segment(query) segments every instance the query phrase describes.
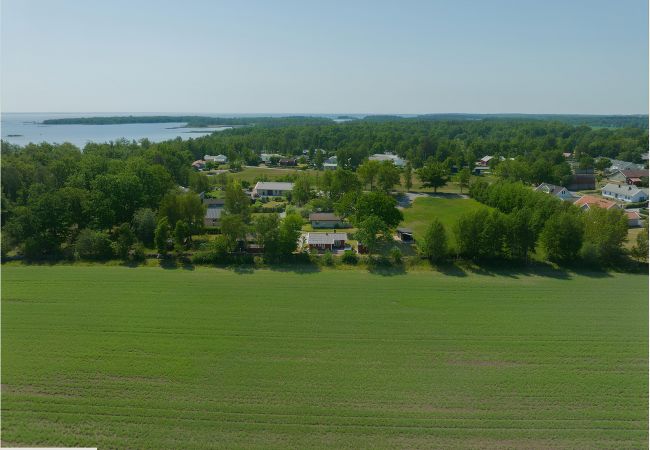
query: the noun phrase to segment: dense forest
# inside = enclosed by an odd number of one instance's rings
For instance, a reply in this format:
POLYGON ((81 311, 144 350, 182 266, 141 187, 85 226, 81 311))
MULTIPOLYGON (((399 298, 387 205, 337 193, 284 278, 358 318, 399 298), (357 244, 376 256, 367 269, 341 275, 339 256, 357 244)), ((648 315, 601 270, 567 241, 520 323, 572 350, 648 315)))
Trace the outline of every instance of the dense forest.
POLYGON ((441 161, 451 158, 459 166, 470 164, 486 154, 508 157, 522 156, 533 162, 541 158, 556 157, 564 152, 573 152, 577 158, 583 155, 594 157, 601 156, 636 162, 642 162, 641 156, 648 148, 648 129, 631 127, 621 128, 593 128, 586 126, 574 126, 554 121, 506 119, 490 119, 475 121, 427 121, 413 118, 394 121, 351 121, 337 124, 317 125, 289 125, 280 127, 258 126, 237 128, 186 142, 187 150, 197 159, 206 154, 224 153, 231 160, 240 160, 251 164, 257 162, 259 152, 278 153, 289 155, 301 155, 304 150, 324 149, 328 154, 336 154, 340 165, 354 169, 368 156, 374 153, 394 152, 412 162, 415 168, 421 166, 429 157, 441 161))
MULTIPOLYGON (((372 122, 380 122, 405 120, 428 121, 470 121, 492 119, 557 121, 564 124, 611 128, 626 127, 648 128, 648 115, 627 115, 623 116, 539 114, 481 114, 443 113, 411 116, 401 115, 379 115, 359 116, 339 115, 336 119, 372 122)), ((183 122, 192 127, 223 125, 257 125, 276 126, 308 124, 329 124, 335 122, 328 117, 310 116, 264 117, 221 117, 192 115, 188 116, 131 116, 106 116, 48 119, 42 122, 48 125, 77 124, 99 125, 116 124, 161 123, 172 123, 183 122)))

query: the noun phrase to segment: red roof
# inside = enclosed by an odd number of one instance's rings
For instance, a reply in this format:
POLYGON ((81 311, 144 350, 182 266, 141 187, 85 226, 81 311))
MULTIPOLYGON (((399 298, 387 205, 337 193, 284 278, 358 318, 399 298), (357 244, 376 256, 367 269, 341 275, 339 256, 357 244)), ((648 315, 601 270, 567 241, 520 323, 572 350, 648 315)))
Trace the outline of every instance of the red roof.
POLYGON ((628 219, 640 219, 640 216, 638 212, 634 211, 625 211, 626 216, 627 214, 628 219))
POLYGON ((579 207, 582 207, 586 205, 590 207, 595 206, 600 207, 605 209, 609 209, 618 205, 614 202, 603 198, 590 195, 584 195, 577 200, 574 204, 579 207))
POLYGON ((648 177, 648 169, 631 169, 629 170, 622 170, 621 173, 627 178, 635 178, 648 177))

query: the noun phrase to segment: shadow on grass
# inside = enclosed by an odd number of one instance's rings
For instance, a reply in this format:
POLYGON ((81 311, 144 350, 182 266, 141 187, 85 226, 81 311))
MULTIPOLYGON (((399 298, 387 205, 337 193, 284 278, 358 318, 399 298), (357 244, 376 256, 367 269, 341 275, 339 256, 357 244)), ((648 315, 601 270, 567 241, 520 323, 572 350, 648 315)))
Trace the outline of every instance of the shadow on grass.
POLYGON ((460 277, 467 277, 467 272, 460 266, 454 262, 448 262, 446 263, 436 264, 432 265, 436 270, 442 274, 447 276, 460 277))
POLYGON ((370 258, 367 262, 367 269, 369 273, 376 275, 385 276, 392 276, 405 275, 407 272, 405 265, 403 263, 399 264, 393 264, 385 258, 374 259, 376 258, 370 258))
POLYGON ((273 271, 282 272, 289 272, 299 274, 307 274, 316 273, 321 271, 321 267, 314 263, 308 263, 304 262, 302 263, 289 263, 273 265, 269 266, 268 268, 273 271))
POLYGON ((494 276, 507 277, 515 279, 527 276, 538 276, 563 280, 568 280, 572 278, 570 271, 565 267, 561 267, 549 263, 535 262, 523 263, 508 261, 484 261, 479 265, 469 262, 464 266, 469 272, 480 275, 496 277, 494 276))
POLYGON ((181 269, 191 271, 195 270, 195 266, 190 259, 186 258, 177 258, 173 256, 169 256, 159 260, 160 267, 166 270, 170 270, 181 269))
POLYGON ((242 275, 250 275, 254 273, 254 266, 250 265, 235 265, 237 266, 225 267, 222 268, 230 268, 235 274, 242 275))

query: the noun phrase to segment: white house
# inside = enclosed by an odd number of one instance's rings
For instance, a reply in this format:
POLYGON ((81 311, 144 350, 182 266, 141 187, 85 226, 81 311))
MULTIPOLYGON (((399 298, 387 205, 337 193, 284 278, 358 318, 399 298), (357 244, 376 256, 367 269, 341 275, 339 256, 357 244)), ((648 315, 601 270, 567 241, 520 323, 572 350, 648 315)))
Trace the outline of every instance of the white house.
POLYGON ((368 160, 381 162, 386 161, 392 161, 396 167, 403 167, 406 165, 406 161, 394 154, 390 153, 385 153, 383 154, 374 154, 368 158, 370 159, 368 160))
POLYGON ((227 156, 221 154, 214 156, 205 154, 203 159, 204 161, 209 162, 213 162, 219 164, 224 164, 228 162, 228 160, 227 156))
POLYGON ((306 244, 310 250, 331 250, 339 248, 343 248, 347 239, 347 233, 334 233, 312 232, 308 232, 305 239, 306 244))
POLYGON ((279 154, 275 153, 262 153, 261 152, 260 157, 263 163, 268 163, 271 159, 275 157, 276 158, 281 159, 283 156, 279 154))
POLYGON ((289 182, 257 182, 252 192, 254 197, 262 197, 260 198, 275 197, 286 196, 293 188, 293 183, 289 182))
POLYGON ((326 159, 323 164, 323 169, 326 170, 336 170, 338 165, 337 160, 337 156, 334 155, 326 159))
POLYGON ((631 162, 613 159, 610 159, 611 165, 606 169, 606 173, 612 174, 618 171, 627 170, 640 170, 644 169, 643 164, 638 164, 631 162))
POLYGON ((553 195, 563 200, 567 200, 572 201, 576 199, 569 190, 564 187, 551 184, 547 183, 543 183, 535 188, 535 191, 540 192, 547 193, 545 194, 553 195))
POLYGON ((625 202, 640 202, 648 200, 648 189, 644 188, 639 188, 635 185, 621 184, 609 183, 601 189, 602 196, 625 202))

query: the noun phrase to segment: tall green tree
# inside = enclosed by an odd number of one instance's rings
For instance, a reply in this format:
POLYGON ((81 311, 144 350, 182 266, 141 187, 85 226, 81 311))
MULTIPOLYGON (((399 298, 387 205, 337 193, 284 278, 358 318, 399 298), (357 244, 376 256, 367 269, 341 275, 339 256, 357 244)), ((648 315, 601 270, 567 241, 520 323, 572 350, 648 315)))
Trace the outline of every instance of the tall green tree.
POLYGON ((442 261, 447 256, 448 248, 447 237, 445 229, 443 225, 438 218, 434 218, 427 228, 422 238, 417 243, 417 247, 420 254, 434 263, 442 261))
POLYGON ((245 239, 248 227, 242 218, 240 214, 222 214, 220 221, 221 234, 225 237, 229 251, 233 251, 236 247, 237 241, 245 239))
POLYGON ((397 203, 395 199, 389 195, 381 192, 365 192, 357 197, 352 218, 355 224, 359 224, 369 217, 374 216, 383 221, 388 228, 395 228, 403 219, 402 212, 397 207, 397 203))
POLYGON ((367 248, 369 255, 375 252, 380 242, 386 240, 387 236, 389 236, 390 232, 385 222, 380 217, 373 215, 369 215, 358 224, 358 229, 356 233, 357 240, 367 248))
POLYGON ((648 262, 649 250, 649 244, 648 246, 649 236, 648 219, 646 219, 643 228, 639 234, 637 234, 635 243, 631 251, 631 255, 636 258, 644 262, 648 262))
POLYGON ((148 208, 142 208, 137 210, 134 214, 132 222, 133 229, 136 236, 142 243, 148 246, 153 245, 155 231, 157 223, 156 215, 154 211, 148 208))
POLYGON ((245 223, 249 223, 250 219, 250 198, 243 190, 241 185, 238 180, 233 180, 228 183, 225 192, 225 203, 224 208, 226 213, 240 215, 245 223))
POLYGON ((410 161, 407 161, 404 171, 404 186, 407 192, 411 190, 413 183, 413 170, 412 165, 410 161))
POLYGON ((582 215, 584 222, 584 241, 585 245, 590 246, 592 252, 590 256, 596 259, 599 263, 604 264, 608 263, 623 254, 623 244, 627 238, 628 224, 627 218, 624 212, 616 207, 608 210, 596 207, 590 209, 582 215))
POLYGON ((190 226, 186 220, 180 220, 176 222, 174 233, 174 241, 177 247, 181 249, 187 247, 189 240, 191 240, 191 235, 190 226))
POLYGON ((395 185, 400 184, 400 170, 390 161, 383 161, 379 166, 377 174, 377 185, 382 191, 387 193, 391 191, 395 185))
POLYGON ((168 242, 170 231, 169 221, 168 221, 167 217, 162 217, 159 221, 156 228, 155 233, 154 240, 157 251, 161 254, 167 254, 168 242))
POLYGON ((424 186, 433 187, 435 192, 437 192, 437 188, 447 185, 449 172, 447 167, 445 164, 438 162, 427 162, 424 166, 417 171, 418 176, 422 182, 424 186))
POLYGON ((181 220, 186 221, 192 232, 199 232, 203 227, 206 208, 201 199, 197 194, 191 193, 186 193, 170 192, 161 201, 159 212, 159 216, 167 217, 170 228, 175 228, 177 222, 181 220))
POLYGON ((304 175, 296 179, 293 186, 291 198, 293 202, 300 206, 304 205, 306 203, 310 200, 311 196, 311 184, 309 178, 304 175))
POLYGON ((358 166, 357 170, 357 174, 361 182, 364 186, 369 185, 370 190, 373 190, 374 185, 379 173, 380 168, 381 164, 377 161, 371 160, 367 160, 358 166))
POLYGON ((280 220, 278 214, 261 214, 255 219, 254 228, 257 243, 263 247, 265 258, 272 260, 277 259, 280 255, 280 229, 279 231, 280 220))
POLYGON ((549 260, 559 262, 568 262, 575 261, 582 246, 584 230, 584 226, 581 218, 574 211, 565 211, 552 215, 546 222, 540 236, 540 242, 545 251, 549 260))
POLYGON ((470 183, 471 175, 469 168, 464 168, 459 171, 458 176, 458 180, 460 188, 461 194, 463 193, 463 188, 468 188, 470 183))

